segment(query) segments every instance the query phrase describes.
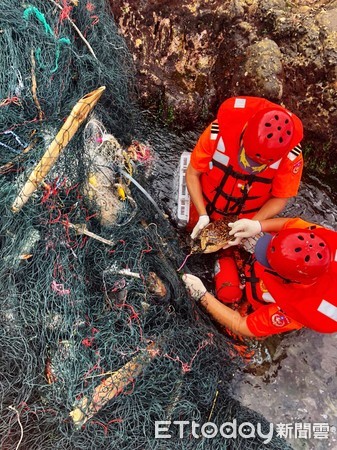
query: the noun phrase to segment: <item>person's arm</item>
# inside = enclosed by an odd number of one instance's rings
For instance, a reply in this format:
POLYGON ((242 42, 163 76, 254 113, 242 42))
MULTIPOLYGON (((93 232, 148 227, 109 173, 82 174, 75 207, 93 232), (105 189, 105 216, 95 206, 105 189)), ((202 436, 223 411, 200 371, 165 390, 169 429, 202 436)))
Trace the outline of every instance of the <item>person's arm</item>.
POLYGON ((203 172, 197 171, 190 163, 186 171, 186 184, 192 201, 200 217, 201 215, 207 215, 206 208, 204 203, 201 184, 200 177, 203 172))
POLYGON ((191 274, 183 274, 182 279, 187 289, 194 300, 203 307, 214 320, 238 334, 251 337, 255 336, 249 329, 247 325, 247 318, 240 315, 239 312, 235 311, 223 304, 208 292, 201 279, 191 274))
POLYGON ((261 221, 253 219, 240 219, 233 223, 229 223, 228 226, 232 229, 229 233, 230 236, 234 236, 234 240, 235 246, 239 244, 243 238, 253 238, 256 236, 260 235, 261 232, 277 232, 281 230, 287 222, 293 220, 289 218, 274 218, 272 219, 266 219, 261 221))
POLYGON ((216 139, 212 138, 212 125, 218 122, 214 121, 206 128, 200 136, 196 145, 195 146, 191 155, 190 163, 187 168, 186 173, 186 184, 192 201, 199 215, 202 216, 207 214, 204 202, 200 177, 205 172, 209 171, 209 165, 215 151, 216 139))
POLYGON ((255 215, 252 220, 257 220, 261 221, 262 220, 271 218, 280 213, 286 206, 289 199, 290 198, 284 198, 272 197, 265 203, 255 215))
POLYGON ((286 217, 288 218, 275 218, 263 220, 260 221, 261 229, 262 232, 277 232, 281 230, 288 221, 293 220, 293 219, 286 217))
POLYGON ((269 304, 262 306, 247 316, 243 317, 236 311, 219 302, 211 293, 207 292, 200 298, 199 303, 217 323, 229 329, 235 333, 247 337, 264 338, 269 336, 303 328, 303 325, 284 314, 276 304, 269 304), (275 324, 273 320, 276 314, 280 323, 275 324))
POLYGON ((206 292, 199 301, 199 303, 215 321, 221 325, 226 327, 235 333, 243 336, 252 337, 256 337, 249 329, 247 325, 247 317, 242 317, 237 310, 235 311, 225 305, 218 300, 210 293, 206 292))

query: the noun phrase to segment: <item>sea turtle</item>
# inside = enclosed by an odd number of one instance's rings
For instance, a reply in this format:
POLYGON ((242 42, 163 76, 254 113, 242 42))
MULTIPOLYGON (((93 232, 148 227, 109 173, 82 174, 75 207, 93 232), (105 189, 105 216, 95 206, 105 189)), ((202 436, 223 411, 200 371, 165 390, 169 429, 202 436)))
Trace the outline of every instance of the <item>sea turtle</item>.
POLYGON ((224 247, 228 241, 233 239, 233 237, 229 235, 230 227, 228 227, 228 223, 233 222, 237 220, 237 216, 230 215, 225 217, 222 219, 214 221, 210 223, 202 230, 194 241, 192 248, 191 253, 212 253, 217 251, 224 247))

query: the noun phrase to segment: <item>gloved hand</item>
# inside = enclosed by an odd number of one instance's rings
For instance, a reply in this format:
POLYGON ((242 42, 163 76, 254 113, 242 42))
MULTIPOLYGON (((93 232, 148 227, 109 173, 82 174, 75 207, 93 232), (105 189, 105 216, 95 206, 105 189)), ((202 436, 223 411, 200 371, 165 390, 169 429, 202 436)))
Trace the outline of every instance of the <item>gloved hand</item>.
POLYGON ((195 239, 203 228, 209 224, 210 220, 209 216, 206 214, 207 215, 203 215, 199 216, 199 219, 193 230, 191 234, 191 238, 194 239, 195 239))
POLYGON ((240 237, 236 237, 235 239, 227 242, 227 244, 222 248, 225 249, 226 249, 230 247, 239 245, 241 242, 242 238, 240 237))
POLYGON ((242 239, 241 244, 244 249, 248 252, 252 254, 255 250, 256 243, 261 236, 263 236, 263 233, 259 233, 253 237, 245 238, 242 239))
POLYGON ((233 223, 229 223, 228 226, 232 228, 230 232, 229 233, 230 236, 234 236, 236 238, 247 238, 255 236, 260 233, 262 231, 260 222, 256 220, 244 219, 240 219, 233 223))
POLYGON ((184 282, 186 287, 193 299, 197 302, 204 296, 207 291, 207 290, 202 281, 197 277, 191 274, 184 274, 182 277, 183 282, 184 282))

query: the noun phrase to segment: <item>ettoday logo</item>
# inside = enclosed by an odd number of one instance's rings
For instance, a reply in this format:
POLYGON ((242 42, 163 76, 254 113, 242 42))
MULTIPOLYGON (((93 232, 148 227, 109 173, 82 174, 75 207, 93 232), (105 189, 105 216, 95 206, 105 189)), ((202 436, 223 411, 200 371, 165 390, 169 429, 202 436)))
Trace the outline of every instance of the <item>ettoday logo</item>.
POLYGON ((200 424, 194 421, 155 421, 155 438, 160 439, 172 439, 172 431, 178 432, 179 438, 183 438, 187 434, 192 435, 195 439, 204 438, 210 439, 214 438, 220 434, 223 437, 229 439, 235 439, 239 436, 246 439, 258 437, 262 438, 264 444, 270 443, 273 437, 274 429, 273 423, 269 424, 269 429, 267 433, 263 432, 261 423, 255 425, 249 422, 244 422, 239 425, 238 426, 236 418, 233 421, 224 423, 219 426, 212 422, 208 422, 200 424), (171 428, 172 424, 175 428, 174 430, 171 428))
POLYGON ((273 423, 265 424, 262 428, 262 423, 253 424, 249 422, 237 423, 237 418, 232 421, 218 425, 213 422, 208 422, 201 424, 194 421, 155 421, 155 439, 170 439, 177 436, 181 439, 187 436, 197 439, 202 438, 211 439, 220 436, 227 439, 235 439, 239 437, 246 439, 253 439, 259 436, 264 444, 270 443, 273 437, 275 436, 285 439, 306 439, 329 440, 330 433, 337 434, 336 427, 331 426, 327 423, 314 422, 314 423, 301 422, 289 423, 277 423, 274 427, 273 423))

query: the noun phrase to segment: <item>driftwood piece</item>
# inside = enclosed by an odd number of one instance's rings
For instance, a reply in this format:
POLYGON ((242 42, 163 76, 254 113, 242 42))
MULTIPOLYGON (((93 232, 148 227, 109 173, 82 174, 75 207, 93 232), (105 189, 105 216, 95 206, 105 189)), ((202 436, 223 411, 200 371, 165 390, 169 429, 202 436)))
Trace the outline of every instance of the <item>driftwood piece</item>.
POLYGON ((100 383, 94 390, 91 398, 85 396, 81 398, 70 413, 72 419, 76 428, 79 428, 86 423, 86 421, 92 417, 104 406, 112 399, 124 390, 125 387, 134 381, 136 377, 140 375, 143 370, 159 353, 159 349, 155 343, 150 343, 143 352, 133 358, 122 367, 100 383))
POLYGON ((114 246, 116 244, 112 241, 104 238, 94 233, 87 230, 85 224, 73 224, 69 222, 63 222, 64 225, 75 230, 77 234, 80 234, 85 235, 94 239, 110 246, 114 246))
POLYGON ((38 187, 53 166, 57 160, 61 152, 73 137, 80 126, 97 103, 106 87, 103 86, 87 94, 78 101, 72 110, 66 121, 56 136, 39 162, 30 175, 27 181, 16 198, 12 206, 12 212, 18 212, 28 200, 33 193, 38 187))

